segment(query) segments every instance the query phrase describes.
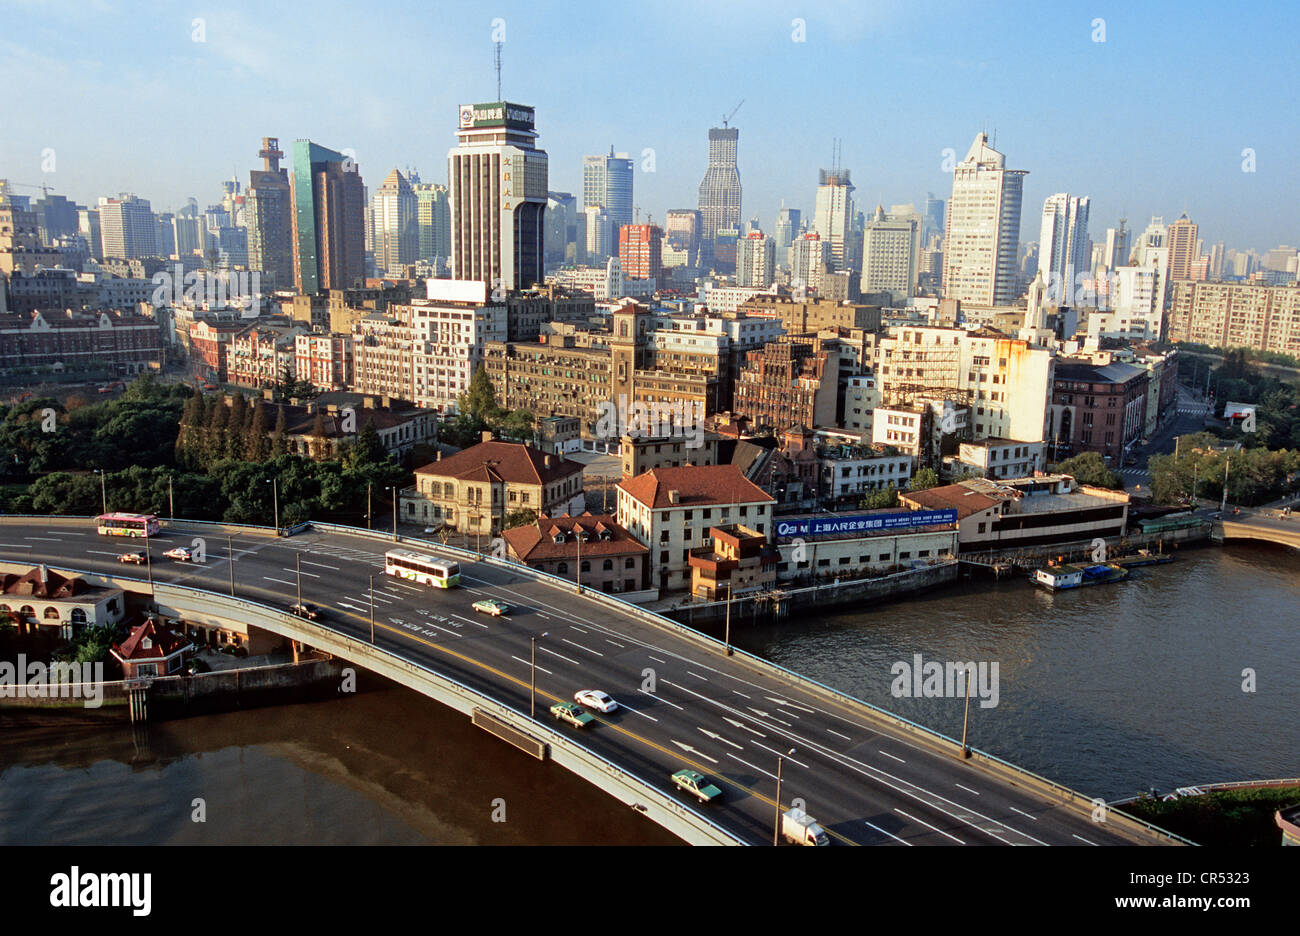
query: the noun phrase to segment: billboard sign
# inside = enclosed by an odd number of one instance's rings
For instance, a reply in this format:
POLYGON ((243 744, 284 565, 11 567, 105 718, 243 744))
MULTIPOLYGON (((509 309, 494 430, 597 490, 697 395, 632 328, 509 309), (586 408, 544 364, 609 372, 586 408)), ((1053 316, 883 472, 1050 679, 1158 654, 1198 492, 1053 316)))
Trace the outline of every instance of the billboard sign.
POLYGON ((906 511, 884 514, 838 516, 832 515, 776 521, 776 537, 814 536, 832 534, 865 534, 884 531, 901 531, 921 527, 956 523, 958 519, 957 510, 906 511))

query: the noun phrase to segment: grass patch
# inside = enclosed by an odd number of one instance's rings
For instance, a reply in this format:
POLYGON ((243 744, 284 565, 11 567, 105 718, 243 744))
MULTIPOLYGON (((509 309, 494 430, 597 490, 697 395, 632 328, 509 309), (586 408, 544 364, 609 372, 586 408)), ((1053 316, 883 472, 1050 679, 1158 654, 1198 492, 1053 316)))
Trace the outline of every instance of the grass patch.
POLYGON ((1282 834, 1274 820, 1276 810, 1300 803, 1300 786, 1289 786, 1220 791, 1168 802, 1145 798, 1118 807, 1123 811, 1205 846, 1280 846, 1282 834))

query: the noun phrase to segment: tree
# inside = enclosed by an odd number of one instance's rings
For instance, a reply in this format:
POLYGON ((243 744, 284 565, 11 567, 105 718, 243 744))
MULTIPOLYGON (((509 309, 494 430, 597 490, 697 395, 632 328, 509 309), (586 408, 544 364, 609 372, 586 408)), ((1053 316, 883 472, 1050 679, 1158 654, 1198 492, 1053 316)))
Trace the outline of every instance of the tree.
POLYGON ((860 503, 861 509, 885 509, 898 506, 898 489, 891 483, 887 488, 870 492, 863 497, 860 503))
POLYGON ((471 378, 469 389, 458 397, 458 408, 461 413, 485 422, 490 422, 498 415, 501 408, 497 405, 494 385, 484 366, 480 365, 471 378))
POLYGON ((259 398, 253 406, 249 428, 247 433, 245 457, 248 461, 259 462, 266 460, 269 456, 271 447, 268 437, 268 432, 266 410, 263 400, 259 398))
POLYGON ((271 457, 277 459, 287 454, 286 422, 284 405, 282 404, 277 407, 277 416, 271 440, 271 457))
POLYGON ((248 408, 244 395, 236 391, 231 400, 224 451, 226 457, 243 459, 245 456, 247 445, 246 419, 248 415, 248 408))
POLYGON ((1123 489, 1124 485, 1121 476, 1109 469, 1101 455, 1096 452, 1084 452, 1050 467, 1051 471, 1070 475, 1082 484, 1117 490, 1123 489))
POLYGON ((938 474, 934 469, 928 468, 920 468, 911 480, 910 489, 914 491, 919 491, 924 490, 938 486, 940 482, 938 474))
POLYGON ((505 516, 503 521, 505 530, 534 523, 537 519, 537 515, 533 510, 526 508, 519 508, 508 512, 505 516))

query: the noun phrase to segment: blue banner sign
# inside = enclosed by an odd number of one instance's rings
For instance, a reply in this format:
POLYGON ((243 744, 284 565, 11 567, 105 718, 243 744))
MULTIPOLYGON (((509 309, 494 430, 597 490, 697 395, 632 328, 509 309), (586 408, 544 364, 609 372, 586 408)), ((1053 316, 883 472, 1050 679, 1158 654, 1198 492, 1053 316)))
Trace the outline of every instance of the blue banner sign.
POLYGON ((776 521, 776 537, 814 536, 818 535, 866 533, 888 530, 903 530, 918 527, 957 523, 958 517, 957 510, 937 510, 933 511, 908 511, 889 514, 838 516, 833 515, 776 521))

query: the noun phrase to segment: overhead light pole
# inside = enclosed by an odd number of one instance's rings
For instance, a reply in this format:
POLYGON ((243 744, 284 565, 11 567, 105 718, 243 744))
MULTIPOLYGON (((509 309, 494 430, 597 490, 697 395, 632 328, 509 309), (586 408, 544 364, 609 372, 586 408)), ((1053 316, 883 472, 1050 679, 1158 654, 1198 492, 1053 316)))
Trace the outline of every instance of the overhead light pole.
POLYGON ((392 493, 393 509, 393 543, 398 541, 398 497, 399 489, 395 484, 387 489, 392 493))
POLYGON ((273 513, 276 532, 277 537, 280 533, 280 526, 278 516, 278 478, 267 479, 267 483, 271 483, 273 487, 273 513))
POLYGON ((726 613, 726 617, 724 641, 725 652, 727 656, 733 655, 733 651, 730 645, 729 634, 730 636, 730 625, 732 590, 732 582, 728 579, 727 586, 726 613))
POLYGON ((781 803, 782 769, 783 761, 785 757, 792 755, 796 752, 796 748, 792 747, 784 755, 778 754, 778 768, 777 777, 773 846, 779 846, 780 840, 781 818, 781 803))
POLYGON ((536 643, 538 639, 547 637, 549 632, 544 632, 539 635, 535 635, 531 636, 531 672, 530 695, 530 718, 535 718, 536 671, 536 643))
POLYGON ((965 712, 963 722, 962 745, 962 759, 969 759, 970 755, 970 750, 967 743, 967 736, 969 716, 970 693, 970 689, 974 674, 974 668, 973 664, 968 664, 965 682, 966 695, 965 702, 965 712))
POLYGON ((100 468, 96 468, 93 470, 101 476, 101 499, 102 513, 107 514, 106 489, 106 474, 104 470, 100 468))
POLYGON ((235 597, 234 557, 233 552, 232 539, 230 535, 227 536, 228 544, 228 557, 230 588, 231 597, 235 597))
POLYGON ((375 628, 374 605, 374 577, 373 573, 369 575, 369 593, 370 615, 370 633, 372 646, 375 644, 375 628))

